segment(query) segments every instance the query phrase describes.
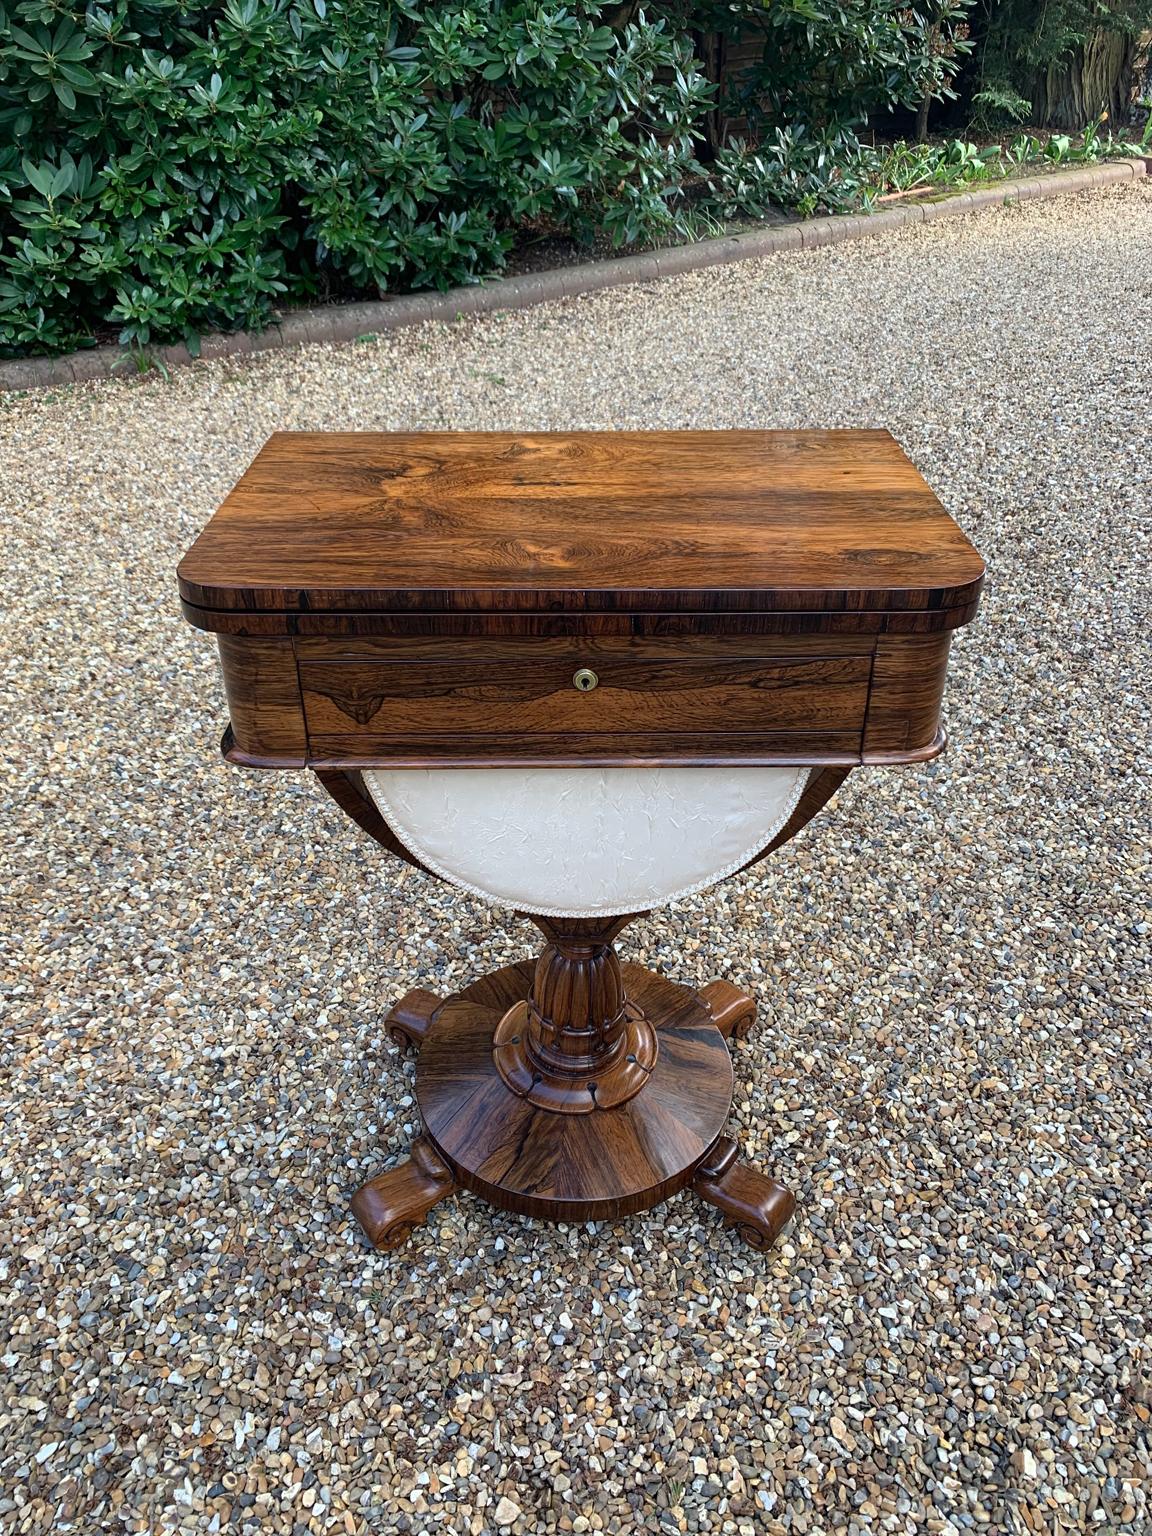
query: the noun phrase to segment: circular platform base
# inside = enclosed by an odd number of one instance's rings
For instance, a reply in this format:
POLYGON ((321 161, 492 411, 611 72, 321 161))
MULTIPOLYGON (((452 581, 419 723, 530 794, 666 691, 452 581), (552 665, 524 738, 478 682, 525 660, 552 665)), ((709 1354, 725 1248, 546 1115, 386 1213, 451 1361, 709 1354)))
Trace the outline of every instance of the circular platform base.
POLYGON ((498 1070, 492 1050, 496 1028, 509 1009, 529 996, 535 964, 526 962, 486 975, 440 1005, 421 1044, 417 1073, 417 1097, 429 1140, 460 1183, 497 1205, 533 1217, 574 1222, 611 1219, 649 1209, 685 1187, 723 1130, 732 1102, 733 1074, 728 1048, 706 1002, 692 990, 630 963, 621 967, 627 995, 658 1033, 659 1050, 654 1066, 641 1090, 623 1104, 589 1113, 559 1113, 535 1106, 511 1091, 498 1070))

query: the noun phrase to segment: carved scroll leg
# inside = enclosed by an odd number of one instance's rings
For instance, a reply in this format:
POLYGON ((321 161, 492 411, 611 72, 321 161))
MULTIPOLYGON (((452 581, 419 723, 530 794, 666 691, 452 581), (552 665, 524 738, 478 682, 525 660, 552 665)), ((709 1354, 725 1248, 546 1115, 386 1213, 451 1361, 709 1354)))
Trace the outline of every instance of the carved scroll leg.
POLYGON ((698 994, 709 1007, 715 1025, 726 1040, 732 1037, 742 1041, 748 1037, 756 1016, 756 1004, 751 996, 725 980, 714 980, 705 985, 698 994))
POLYGON ((409 991, 390 1011, 383 1022, 389 1039, 402 1049, 406 1047, 418 1050, 426 1034, 435 1013, 441 1006, 443 999, 425 989, 417 988, 409 991))
POLYGON ((796 1198, 782 1185, 739 1159, 738 1143, 728 1137, 721 1137, 695 1173, 692 1187, 695 1193, 717 1207, 743 1240, 758 1251, 765 1252, 772 1247, 795 1211, 796 1198))
POLYGON ((412 1144, 410 1160, 362 1185, 351 1198, 351 1210, 373 1246, 380 1251, 400 1247, 426 1219, 434 1206, 455 1193, 458 1187, 452 1174, 426 1139, 420 1138, 412 1144))

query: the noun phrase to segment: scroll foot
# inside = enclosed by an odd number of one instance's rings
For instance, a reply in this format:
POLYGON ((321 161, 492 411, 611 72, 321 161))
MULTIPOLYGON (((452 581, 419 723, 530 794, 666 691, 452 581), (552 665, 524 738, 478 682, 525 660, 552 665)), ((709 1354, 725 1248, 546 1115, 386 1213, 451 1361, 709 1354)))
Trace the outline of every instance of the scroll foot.
POLYGON ((699 990, 699 995, 707 1005, 712 1015, 713 1022, 726 1040, 733 1037, 741 1041, 748 1037, 756 1016, 756 1003, 750 995, 725 980, 713 980, 699 990))
POLYGON ((434 1206, 455 1193, 458 1187, 452 1174, 426 1139, 420 1138, 412 1144, 410 1160, 362 1185, 351 1198, 351 1210, 370 1241, 379 1251, 400 1247, 426 1219, 434 1206))
POLYGON ((430 1026, 434 1015, 444 1000, 426 989, 416 988, 408 992, 389 1012, 384 1021, 384 1026, 391 1041, 402 1049, 406 1047, 418 1050, 430 1026))
POLYGON ((782 1185, 739 1159, 739 1147, 730 1137, 721 1137, 696 1171, 692 1187, 695 1193, 720 1210, 725 1219, 749 1245, 761 1252, 770 1250, 796 1209, 795 1197, 782 1185))

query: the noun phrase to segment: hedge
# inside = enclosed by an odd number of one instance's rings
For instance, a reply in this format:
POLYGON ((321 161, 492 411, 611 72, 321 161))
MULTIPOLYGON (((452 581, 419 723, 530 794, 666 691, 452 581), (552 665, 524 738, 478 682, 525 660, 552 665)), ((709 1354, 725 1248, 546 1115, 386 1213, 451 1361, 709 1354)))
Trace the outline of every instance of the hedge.
POLYGON ((625 245, 681 235, 731 211, 755 212, 773 198, 811 207, 853 193, 839 153, 869 111, 948 90, 960 13, 951 3, 925 19, 896 0, 802 0, 666 7, 659 14, 542 0, 388 0, 234 0, 205 6, 173 0, 121 0, 68 11, 55 0, 14 0, 0 24, 0 355, 64 350, 118 335, 127 346, 196 338, 206 330, 263 329, 283 304, 473 282, 500 268, 513 242, 552 233, 625 245), (694 54, 699 28, 721 24, 765 27, 766 51, 742 109, 788 119, 756 158, 730 149, 706 175, 695 156, 715 95, 694 54))

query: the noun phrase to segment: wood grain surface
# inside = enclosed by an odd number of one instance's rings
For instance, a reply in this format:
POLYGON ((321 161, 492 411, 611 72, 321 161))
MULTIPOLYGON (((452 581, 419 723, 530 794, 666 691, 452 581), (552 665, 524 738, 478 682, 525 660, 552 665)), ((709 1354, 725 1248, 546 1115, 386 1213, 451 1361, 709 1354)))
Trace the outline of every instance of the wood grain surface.
POLYGON ((852 764, 924 761, 943 747, 940 717, 950 638, 944 633, 918 636, 705 636, 666 638, 583 637, 577 640, 314 638, 310 639, 218 637, 232 723, 224 754, 233 762, 251 767, 311 767, 327 772, 376 766, 773 763, 852 764), (575 673, 585 666, 595 671, 600 683, 588 694, 574 688, 575 673))
MULTIPOLYGON (((383 1023, 388 1034, 421 1053, 416 1087, 427 1126, 405 1160, 368 1181, 352 1197, 353 1212, 370 1241, 381 1250, 402 1245, 440 1202, 464 1185, 507 1209, 555 1220, 611 1219, 646 1209, 689 1185, 702 1199, 717 1207, 742 1239, 763 1252, 774 1243, 795 1208, 794 1197, 770 1176, 740 1160, 732 1137, 720 1133, 732 1097, 732 1067, 723 1041, 746 1033, 756 1015, 752 997, 722 979, 695 991, 613 958, 589 990, 573 975, 551 974, 558 950, 584 951, 590 960, 629 919, 537 921, 549 942, 541 959, 503 968, 445 999, 419 988, 400 999, 383 1023), (659 1040, 659 1049, 631 1092, 615 1103, 569 1114, 536 1102, 502 1070, 501 1028, 535 1013, 549 995, 565 1028, 597 1019, 611 1031, 617 1001, 628 1016, 641 1017, 659 1040), (439 1145, 428 1134, 427 1125, 436 1126, 439 1145)), ((614 1079, 614 1065, 589 1068, 601 1086, 614 1079)), ((586 1058, 587 1041, 572 1041, 586 1058)))
POLYGON ((935 611, 972 603, 983 577, 982 560, 887 431, 730 432, 519 433, 277 433, 269 440, 179 566, 180 594, 193 609, 261 613, 642 612, 935 611))
POLYGON ((569 657, 508 659, 499 663, 461 659, 441 664, 302 663, 299 670, 311 755, 320 756, 358 752, 388 754, 391 745, 433 738, 487 738, 494 749, 510 742, 531 750, 531 738, 624 737, 721 731, 761 736, 793 731, 802 720, 806 734, 850 734, 857 751, 864 724, 871 664, 868 656, 763 660, 684 659, 665 663, 620 658, 597 661, 594 673, 574 651, 569 657), (581 691, 573 680, 586 672, 598 679, 591 691, 581 691))
POLYGON ((642 1090, 620 1106, 591 1114, 562 1114, 538 1107, 509 1090, 493 1061, 493 1036, 502 1016, 531 992, 536 965, 527 961, 489 975, 442 1004, 422 1041, 417 1069, 417 1096, 428 1137, 458 1182, 505 1208, 554 1220, 600 1220, 630 1214, 654 1206, 691 1182, 693 1173, 723 1129, 731 1102, 734 1077, 728 1049, 705 1004, 696 993, 630 963, 621 967, 624 989, 657 1031, 660 1052, 642 1090))

